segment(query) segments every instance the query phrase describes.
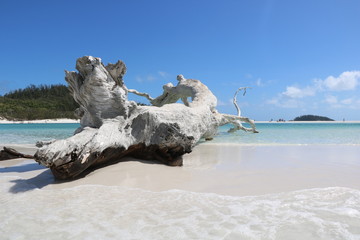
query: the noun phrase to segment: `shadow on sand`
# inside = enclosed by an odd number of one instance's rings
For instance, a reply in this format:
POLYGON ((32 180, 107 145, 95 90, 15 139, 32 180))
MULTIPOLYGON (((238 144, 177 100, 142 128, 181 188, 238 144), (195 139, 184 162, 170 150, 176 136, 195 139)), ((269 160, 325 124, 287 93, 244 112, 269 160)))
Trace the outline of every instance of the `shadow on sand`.
POLYGON ((9 192, 16 194, 17 193, 21 193, 29 191, 36 189, 40 189, 50 184, 55 184, 56 182, 50 170, 45 170, 38 175, 32 178, 26 179, 20 179, 12 180, 9 182, 15 183, 9 190, 9 192))
POLYGON ((44 169, 46 169, 45 167, 40 165, 36 163, 28 163, 30 164, 25 164, 12 166, 0 168, 0 173, 5 173, 16 172, 21 173, 33 171, 44 169))
POLYGON ((26 192, 31 191, 37 189, 41 189, 46 186, 56 184, 60 184, 86 177, 88 174, 93 172, 99 169, 105 168, 108 166, 116 164, 121 164, 121 162, 128 162, 135 161, 139 162, 143 164, 155 164, 164 165, 158 161, 144 160, 129 157, 125 157, 120 160, 105 164, 100 166, 87 169, 81 174, 77 177, 73 179, 69 180, 59 180, 55 179, 50 169, 36 163, 32 163, 12 166, 8 167, 0 168, 0 173, 12 173, 10 172, 25 173, 35 171, 40 171, 40 173, 33 177, 25 179, 26 178, 12 180, 9 182, 15 183, 9 190, 9 192, 14 194, 26 192))
POLYGON ((0 168, 0 173, 20 173, 19 179, 12 180, 9 182, 15 183, 9 190, 9 192, 14 193, 18 193, 30 191, 36 189, 40 189, 50 184, 57 183, 49 169, 37 163, 21 163, 23 164, 13 166, 3 167, 0 168), (27 172, 32 175, 36 174, 37 171, 39 174, 35 176, 30 178, 26 178, 27 172), (24 177, 23 174, 26 174, 24 177))

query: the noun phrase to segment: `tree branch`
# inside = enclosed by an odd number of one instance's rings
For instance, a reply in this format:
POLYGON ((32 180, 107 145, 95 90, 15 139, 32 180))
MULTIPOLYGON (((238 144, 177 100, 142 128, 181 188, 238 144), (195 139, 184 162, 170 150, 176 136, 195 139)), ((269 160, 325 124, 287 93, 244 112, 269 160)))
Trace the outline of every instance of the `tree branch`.
POLYGON ((241 130, 249 132, 258 133, 258 132, 256 129, 254 122, 248 118, 244 117, 241 117, 241 111, 237 103, 237 97, 238 93, 242 90, 244 90, 243 96, 245 96, 247 89, 251 89, 251 87, 242 87, 238 88, 234 95, 233 100, 234 105, 237 110, 237 115, 238 119, 236 119, 231 115, 224 115, 225 119, 226 119, 230 122, 227 123, 231 123, 235 126, 227 131, 230 133, 234 132, 238 130, 241 130), (242 125, 241 122, 242 121, 248 123, 251 125, 251 128, 247 128, 242 125))
POLYGON ((146 98, 150 101, 152 101, 155 99, 153 98, 147 93, 138 92, 137 90, 133 89, 128 89, 128 92, 131 93, 135 94, 139 96, 145 97, 146 98))

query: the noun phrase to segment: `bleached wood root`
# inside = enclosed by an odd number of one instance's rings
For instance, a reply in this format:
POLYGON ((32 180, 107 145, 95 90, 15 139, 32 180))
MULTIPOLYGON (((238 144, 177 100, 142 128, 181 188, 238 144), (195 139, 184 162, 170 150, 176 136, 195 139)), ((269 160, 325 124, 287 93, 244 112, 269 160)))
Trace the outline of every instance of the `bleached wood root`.
POLYGON ((80 107, 78 114, 82 116, 80 129, 77 130, 75 135, 65 140, 58 140, 42 146, 35 154, 36 161, 50 168, 55 176, 60 179, 70 179, 80 176, 89 169, 120 161, 124 156, 132 156, 138 158, 158 161, 171 166, 182 166, 182 155, 190 152, 201 138, 211 139, 216 133, 219 126, 228 123, 235 123, 240 120, 251 123, 255 132, 255 126, 251 120, 243 117, 220 114, 216 110, 217 99, 207 87, 198 80, 186 79, 181 75, 177 77, 179 83, 175 86, 170 83, 163 86, 164 91, 162 95, 153 99, 149 94, 127 89, 123 80, 126 69, 125 64, 120 61, 115 64, 103 65, 100 58, 88 57, 78 58, 76 67, 79 72, 66 72, 66 80, 75 100, 79 103, 80 107), (153 106, 139 106, 134 102, 127 99, 128 92, 146 97, 153 106), (185 104, 176 103, 180 98, 185 104))
POLYGON ((27 154, 25 154, 21 153, 14 149, 9 147, 3 147, 3 150, 0 151, 0 160, 6 160, 18 158, 30 158, 30 159, 34 158, 34 156, 27 154))
POLYGON ((138 92, 137 90, 133 89, 128 89, 128 92, 131 93, 135 94, 139 96, 145 97, 146 98, 150 101, 152 101, 155 99, 153 98, 147 93, 138 92))
POLYGON ((241 116, 241 111, 237 103, 237 96, 239 92, 243 90, 244 91, 243 96, 246 94, 247 89, 251 88, 249 87, 240 87, 235 93, 233 99, 233 104, 234 104, 237 111, 237 116, 240 118, 237 120, 233 120, 231 119, 233 118, 224 116, 228 121, 234 125, 234 127, 229 129, 228 132, 231 133, 236 132, 234 131, 242 130, 248 132, 258 133, 254 121, 248 118, 244 117, 241 116), (243 126, 241 122, 245 122, 250 124, 251 126, 251 128, 247 128, 243 126))

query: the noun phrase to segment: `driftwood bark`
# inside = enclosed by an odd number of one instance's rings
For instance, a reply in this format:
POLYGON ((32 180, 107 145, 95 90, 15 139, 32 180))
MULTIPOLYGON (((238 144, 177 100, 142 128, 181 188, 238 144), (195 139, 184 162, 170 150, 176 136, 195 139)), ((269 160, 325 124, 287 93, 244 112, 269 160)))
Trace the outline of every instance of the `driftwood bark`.
POLYGON ((3 150, 0 151, 0 160, 6 160, 18 158, 34 158, 34 156, 26 154, 21 153, 16 150, 12 148, 7 147, 3 147, 3 150))
POLYGON ((155 160, 171 166, 182 166, 181 156, 186 153, 190 153, 198 141, 202 138, 211 139, 216 133, 219 126, 229 123, 239 126, 239 121, 245 121, 250 123, 252 132, 257 132, 252 120, 243 117, 218 113, 216 109, 217 99, 207 87, 198 80, 186 79, 180 74, 177 79, 179 83, 175 86, 170 83, 163 86, 163 94, 155 98, 146 93, 141 93, 136 90, 128 90, 124 83, 123 77, 126 72, 126 66, 122 61, 104 66, 99 58, 87 56, 78 59, 76 65, 78 72, 66 72, 66 81, 73 96, 80 106, 76 113, 81 117, 81 127, 77 130, 75 135, 67 139, 45 144, 40 144, 41 148, 35 154, 36 161, 50 168, 56 177, 62 179, 68 179, 76 177, 89 168, 119 161, 126 156, 131 156, 142 159, 155 160), (146 97, 153 106, 138 106, 134 101, 129 101, 127 96, 129 92, 146 97), (182 99, 183 104, 177 102, 182 99))

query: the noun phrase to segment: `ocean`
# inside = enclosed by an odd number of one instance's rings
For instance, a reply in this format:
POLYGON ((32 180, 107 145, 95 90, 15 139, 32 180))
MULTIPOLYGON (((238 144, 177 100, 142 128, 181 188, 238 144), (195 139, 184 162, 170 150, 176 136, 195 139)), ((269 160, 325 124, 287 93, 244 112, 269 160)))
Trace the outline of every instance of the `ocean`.
MULTIPOLYGON (((360 123, 257 123, 256 125, 260 133, 258 134, 247 133, 240 131, 230 134, 226 131, 232 126, 228 125, 220 127, 218 134, 211 143, 227 143, 252 145, 261 144, 263 145, 282 144, 360 144, 360 123)), ((64 139, 71 136, 80 125, 76 123, 37 124, 0 124, 0 144, 34 144, 40 140, 64 139)))
POLYGON ((29 124, 0 124, 0 144, 34 144, 38 141, 46 141, 56 139, 64 139, 69 137, 73 135, 75 130, 81 125, 77 123, 53 123, 49 124, 45 123, 31 123, 29 124))
POLYGON ((214 139, 213 143, 233 143, 254 145, 259 144, 265 145, 280 144, 305 144, 360 144, 360 123, 293 123, 290 122, 286 123, 257 123, 256 126, 260 133, 258 134, 250 134, 242 131, 238 131, 232 134, 226 133, 230 126, 228 125, 222 126, 219 130, 218 136, 214 139))
MULTIPOLYGON (((118 186, 106 186, 98 184, 86 184, 65 188, 48 188, 44 186, 54 181, 50 172, 30 160, 11 167, 0 167, 0 239, 299 239, 303 240, 320 239, 360 239, 360 190, 341 186, 311 188, 260 195, 244 196, 230 196, 212 193, 186 191, 177 189, 162 191, 153 191, 137 188, 118 186), (19 173, 26 173, 34 172, 36 177, 27 178, 19 177, 19 173)), ((227 133, 229 126, 220 127, 218 136, 214 140, 202 144, 237 144, 247 146, 273 146, 281 150, 288 145, 295 146, 321 145, 336 148, 337 145, 356 146, 360 144, 360 123, 257 123, 258 134, 239 132, 232 134, 227 133)), ((0 129, 0 144, 32 144, 39 140, 60 139, 70 137, 79 124, 1 124, 0 129)), ((357 171, 360 167, 360 156, 358 161, 344 162, 357 171)), ((208 170, 198 170, 203 175, 208 170)), ((224 161, 233 161, 233 159, 224 159, 224 161)), ((339 159, 338 164, 343 160, 339 159)))

